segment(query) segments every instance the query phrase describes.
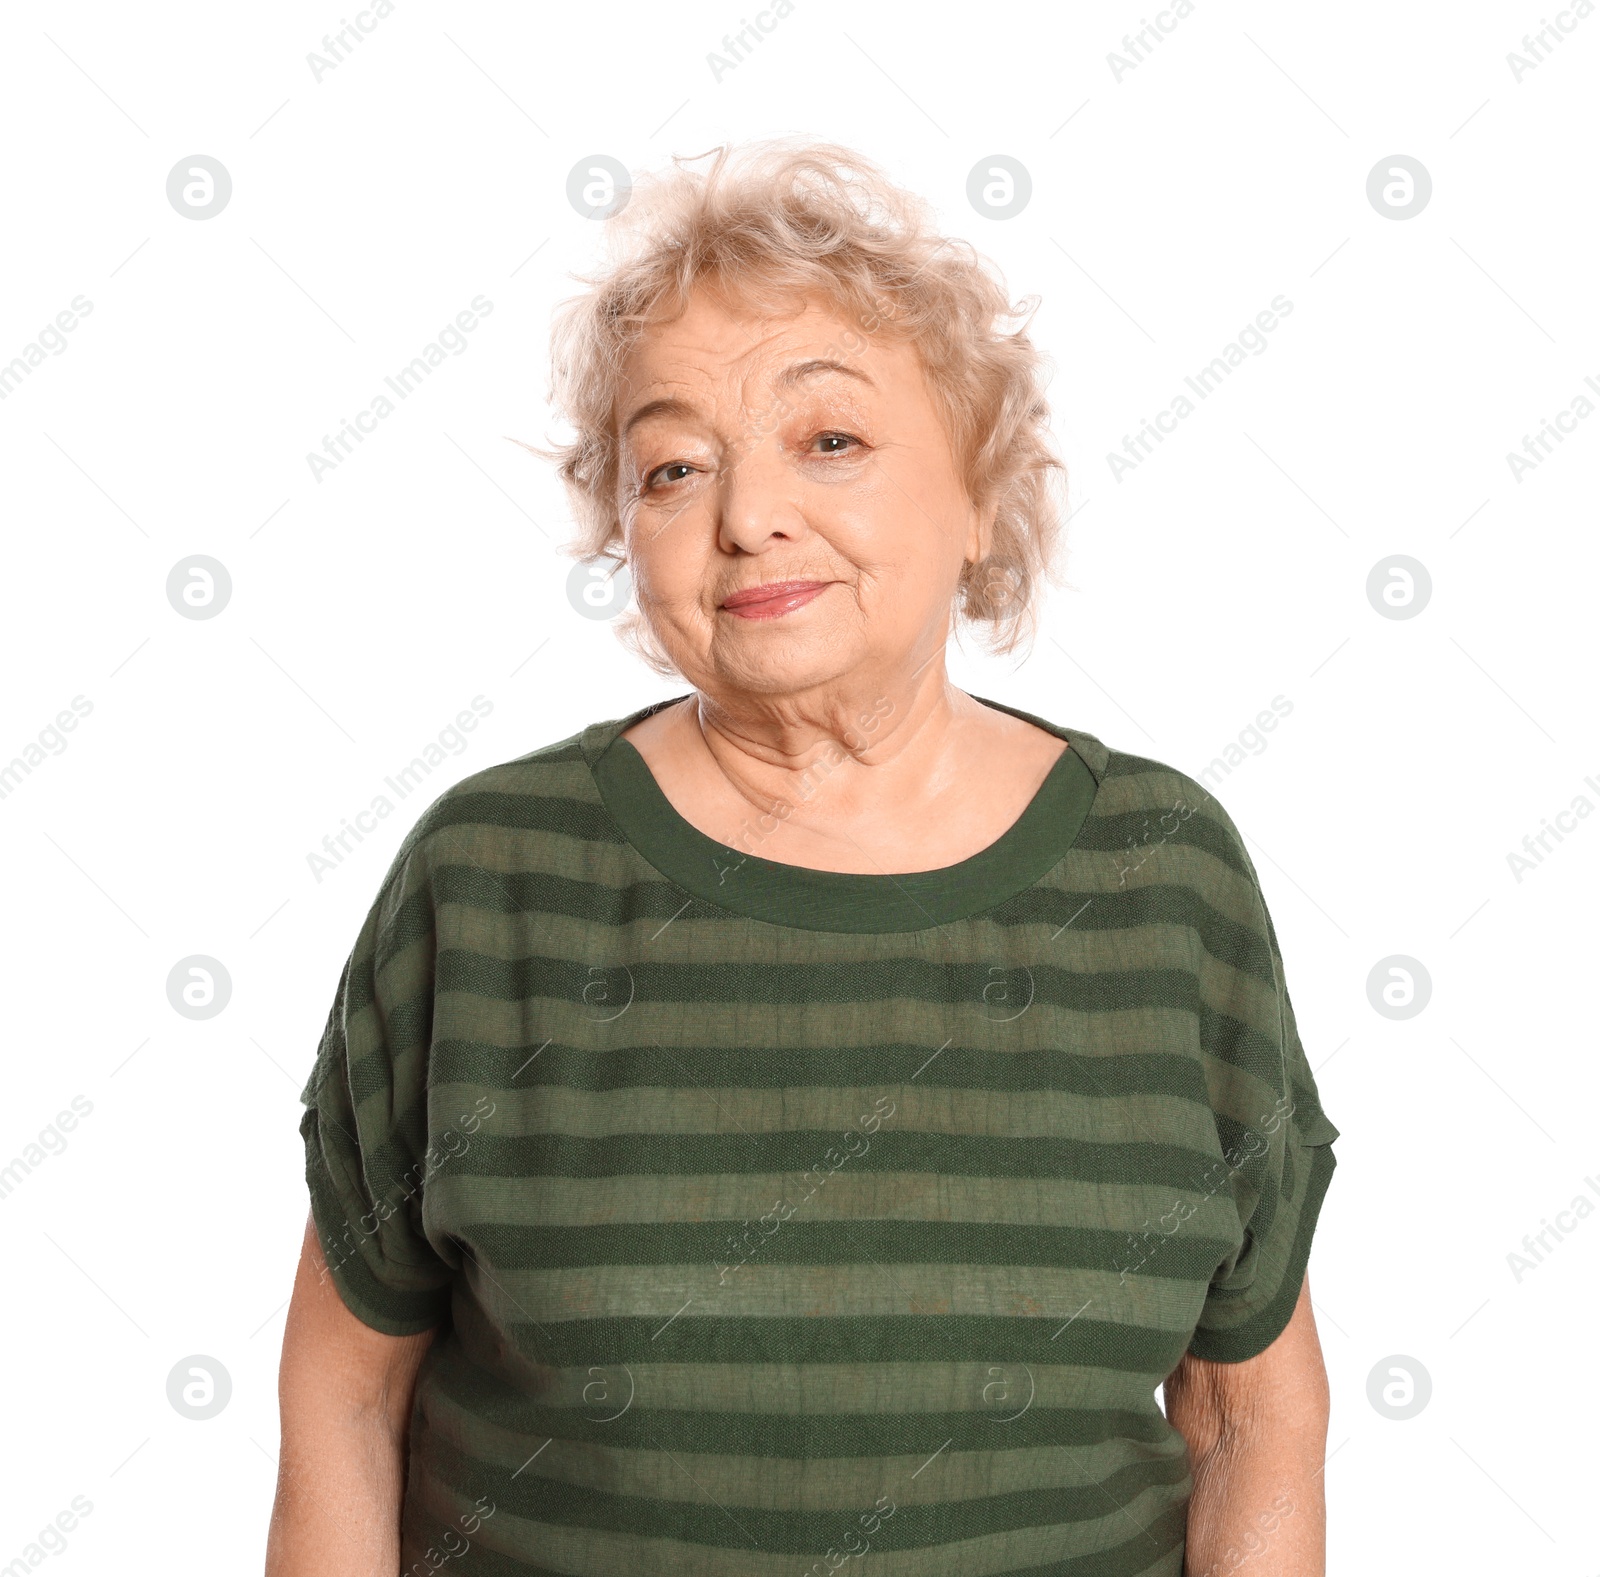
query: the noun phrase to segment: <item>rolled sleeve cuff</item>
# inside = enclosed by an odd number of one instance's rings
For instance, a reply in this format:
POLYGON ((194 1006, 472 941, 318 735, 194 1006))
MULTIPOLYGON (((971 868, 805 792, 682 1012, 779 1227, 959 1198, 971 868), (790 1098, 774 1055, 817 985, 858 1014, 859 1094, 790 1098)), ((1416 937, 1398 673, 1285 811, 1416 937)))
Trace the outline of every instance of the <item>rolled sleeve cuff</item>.
POLYGON ((328 1269, 346 1307, 367 1326, 389 1335, 415 1335, 440 1325, 448 1316, 451 1299, 450 1286, 397 1286, 380 1278, 371 1261, 381 1255, 376 1234, 364 1234, 359 1226, 365 1207, 352 1208, 331 1169, 320 1141, 316 1112, 308 1109, 302 1127, 306 1148, 306 1176, 312 1213, 328 1269))
MULTIPOLYGON (((1292 1237, 1284 1248, 1261 1265, 1268 1284, 1275 1288, 1266 1303, 1237 1322, 1221 1327, 1197 1327, 1187 1349, 1190 1354, 1209 1361, 1235 1363, 1254 1357, 1271 1345, 1289 1324, 1304 1281, 1313 1237, 1321 1207, 1338 1161, 1330 1142, 1301 1145, 1308 1171, 1292 1237), (1282 1267, 1270 1263, 1271 1258, 1279 1258, 1282 1267)), ((1214 1306, 1224 1308, 1233 1297, 1248 1303, 1253 1289, 1245 1288, 1234 1294, 1212 1292, 1214 1306)))

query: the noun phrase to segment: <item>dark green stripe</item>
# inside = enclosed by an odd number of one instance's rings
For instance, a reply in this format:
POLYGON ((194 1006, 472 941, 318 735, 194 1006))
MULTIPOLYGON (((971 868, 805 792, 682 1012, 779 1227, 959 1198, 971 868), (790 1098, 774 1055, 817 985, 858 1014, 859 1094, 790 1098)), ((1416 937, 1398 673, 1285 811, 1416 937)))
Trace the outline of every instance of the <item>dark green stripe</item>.
MULTIPOLYGON (((1092 1229, 951 1221, 880 1220, 804 1221, 792 1216, 764 1240, 754 1226, 752 1263, 840 1267, 846 1273, 862 1265, 1023 1265, 1102 1270, 1128 1253, 1127 1234, 1092 1229)), ((654 1222, 540 1227, 469 1221, 459 1230, 476 1252, 504 1271, 584 1267, 693 1265, 703 1269, 730 1258, 729 1237, 740 1232, 743 1222, 735 1219, 697 1222, 654 1222)), ((1207 1278, 1232 1245, 1188 1231, 1163 1243, 1157 1271, 1163 1277, 1207 1278)))
POLYGON ((432 1084, 459 1082, 489 1091, 560 1088, 602 1093, 631 1088, 764 1090, 815 1087, 885 1089, 916 1077, 919 1085, 984 1093, 1034 1091, 1092 1097, 1175 1096, 1208 1103, 1208 1092, 1194 1060, 1171 1053, 1141 1052, 1087 1056, 1052 1049, 996 1052, 952 1043, 930 1062, 930 1048, 922 1044, 868 1042, 800 1050, 754 1043, 728 1047, 693 1042, 664 1048, 645 1044, 593 1049, 552 1040, 503 1048, 475 1040, 435 1041, 432 1050, 432 1084))

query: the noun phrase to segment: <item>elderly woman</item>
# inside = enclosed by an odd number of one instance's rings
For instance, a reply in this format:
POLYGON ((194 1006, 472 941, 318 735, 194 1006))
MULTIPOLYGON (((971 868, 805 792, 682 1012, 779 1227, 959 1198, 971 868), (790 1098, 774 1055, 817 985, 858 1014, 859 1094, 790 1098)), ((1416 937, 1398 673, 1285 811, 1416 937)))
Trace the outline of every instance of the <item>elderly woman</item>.
POLYGON ((689 690, 470 776, 437 799, 404 840, 347 960, 303 1101, 311 1211, 283 1347, 281 1472, 267 1567, 272 1577, 433 1571, 659 1577, 803 1577, 860 1558, 887 1577, 1024 1574, 1322 1573, 1328 1391, 1305 1278, 1311 1237, 1335 1161, 1256 870, 1228 812, 1183 772, 948 682, 943 652, 958 618, 1014 648, 1048 577, 1057 525, 1041 361, 989 266, 935 232, 926 208, 846 149, 776 143, 668 172, 610 221, 620 239, 603 276, 562 315, 555 341, 555 401, 577 435, 557 456, 595 553, 625 561, 637 593, 639 647, 689 690))

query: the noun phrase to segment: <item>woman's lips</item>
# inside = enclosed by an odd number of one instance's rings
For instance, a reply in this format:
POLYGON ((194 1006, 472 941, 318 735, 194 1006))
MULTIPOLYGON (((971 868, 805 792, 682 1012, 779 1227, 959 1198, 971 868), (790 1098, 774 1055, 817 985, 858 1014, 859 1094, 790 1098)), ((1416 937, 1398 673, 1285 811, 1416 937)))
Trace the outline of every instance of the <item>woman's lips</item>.
POLYGON ((809 581, 782 581, 768 583, 731 594, 721 605, 724 611, 744 619, 768 619, 780 617, 810 602, 832 583, 809 581))

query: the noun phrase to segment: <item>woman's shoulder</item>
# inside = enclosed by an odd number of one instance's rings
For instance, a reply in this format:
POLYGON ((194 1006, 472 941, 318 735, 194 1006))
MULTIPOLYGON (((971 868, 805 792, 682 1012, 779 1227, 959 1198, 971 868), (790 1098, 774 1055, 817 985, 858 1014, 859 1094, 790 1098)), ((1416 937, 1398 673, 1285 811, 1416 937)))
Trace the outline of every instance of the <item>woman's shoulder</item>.
POLYGON ((609 719, 587 725, 573 734, 473 771, 446 787, 421 811, 403 841, 394 863, 428 864, 430 855, 443 844, 447 852, 459 852, 463 836, 479 840, 503 835, 522 836, 544 832, 613 843, 618 836, 607 817, 591 769, 597 741, 614 737, 627 723, 628 719, 609 719))
POLYGON ((1091 810, 1091 821, 1099 826, 1099 835, 1088 840, 1101 847, 1135 846, 1143 851, 1168 843, 1205 852, 1223 867, 1253 883, 1256 877, 1243 834, 1230 810, 1206 780, 1209 770, 1198 777, 1159 757, 1105 743, 1094 734, 1068 728, 1068 736, 1099 784, 1091 810))
POLYGON ((1050 721, 1015 706, 978 697, 986 703, 1064 738, 1095 781, 1096 790, 1089 819, 1105 828, 1166 818, 1164 825, 1173 830, 1196 819, 1212 842, 1243 854, 1243 840, 1231 815, 1205 781, 1160 758, 1109 744, 1093 732, 1050 721))

